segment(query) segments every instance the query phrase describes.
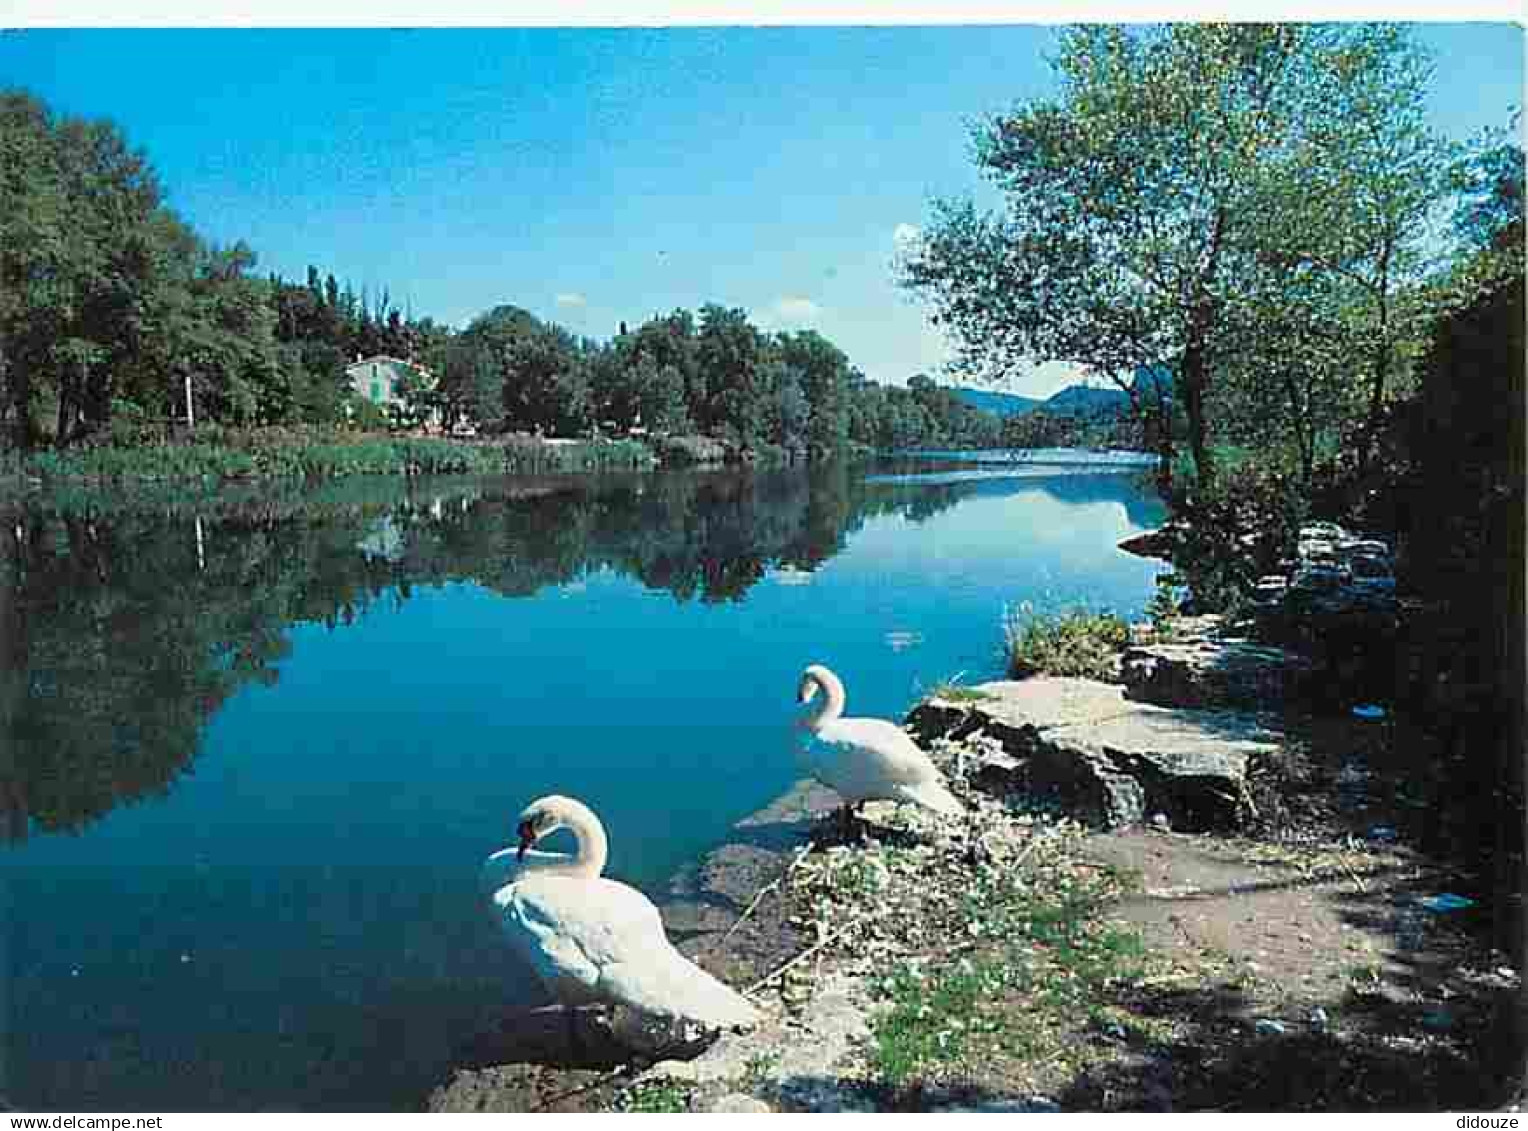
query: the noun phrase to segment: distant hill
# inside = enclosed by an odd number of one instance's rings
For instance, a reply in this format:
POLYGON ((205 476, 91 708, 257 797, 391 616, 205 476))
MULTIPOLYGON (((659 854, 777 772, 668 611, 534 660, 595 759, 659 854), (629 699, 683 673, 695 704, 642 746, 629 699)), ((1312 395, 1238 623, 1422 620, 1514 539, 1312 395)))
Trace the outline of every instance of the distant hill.
POLYGON ((1133 386, 1136 391, 1142 393, 1152 392, 1153 384, 1164 392, 1171 392, 1173 385, 1172 371, 1164 367, 1141 367, 1136 370, 1133 379, 1133 386))
POLYGON ((952 390, 962 401, 976 408, 1004 417, 1023 414, 1041 406, 1044 402, 1036 398, 994 391, 957 387, 952 390))
POLYGON ((1129 396, 1121 389, 1077 385, 1073 385, 1061 390, 1043 402, 1042 406, 1046 411, 1059 414, 1090 414, 1106 411, 1123 411, 1128 408, 1129 396))
MULTIPOLYGON (((1019 415, 1038 409, 1057 415, 1092 415, 1104 412, 1126 412, 1129 407, 1129 395, 1117 387, 1076 384, 1066 387, 1044 400, 1015 394, 960 387, 951 390, 965 403, 1003 417, 1019 415)), ((1133 384, 1138 392, 1149 392, 1153 379, 1169 390, 1172 383, 1170 371, 1143 367, 1136 371, 1133 384)))

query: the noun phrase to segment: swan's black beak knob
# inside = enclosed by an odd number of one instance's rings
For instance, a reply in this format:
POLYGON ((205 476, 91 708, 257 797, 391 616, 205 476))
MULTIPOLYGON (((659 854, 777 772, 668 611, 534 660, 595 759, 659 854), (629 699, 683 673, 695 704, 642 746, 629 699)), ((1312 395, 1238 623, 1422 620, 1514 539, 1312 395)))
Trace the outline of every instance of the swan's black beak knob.
POLYGON ((517 855, 517 861, 522 861, 527 850, 535 842, 537 838, 532 825, 528 820, 518 824, 518 837, 519 841, 517 855))

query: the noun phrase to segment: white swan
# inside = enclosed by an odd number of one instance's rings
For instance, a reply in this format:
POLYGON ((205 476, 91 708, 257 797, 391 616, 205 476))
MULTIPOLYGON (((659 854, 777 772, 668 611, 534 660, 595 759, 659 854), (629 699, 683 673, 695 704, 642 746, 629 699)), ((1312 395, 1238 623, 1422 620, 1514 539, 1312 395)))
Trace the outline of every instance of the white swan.
POLYGON ((799 685, 798 702, 809 703, 820 690, 825 698, 821 706, 807 715, 802 724, 815 735, 822 748, 814 754, 814 776, 840 794, 845 803, 840 815, 848 828, 854 807, 867 800, 911 802, 938 813, 953 816, 964 816, 965 809, 949 790, 936 766, 905 732, 889 721, 871 718, 842 718, 846 694, 841 680, 826 666, 814 664, 805 669, 799 685))
POLYGON ((667 939, 657 907, 638 890, 600 876, 608 856, 608 840, 600 821, 588 807, 571 798, 553 795, 536 800, 519 815, 517 847, 496 851, 484 865, 484 878, 492 891, 492 902, 506 937, 524 955, 550 994, 566 1006, 603 1003, 628 1006, 648 1016, 715 1029, 746 1025, 758 1019, 758 1012, 747 1000, 681 955, 667 939), (571 830, 578 841, 575 856, 529 850, 536 841, 563 826, 571 830))

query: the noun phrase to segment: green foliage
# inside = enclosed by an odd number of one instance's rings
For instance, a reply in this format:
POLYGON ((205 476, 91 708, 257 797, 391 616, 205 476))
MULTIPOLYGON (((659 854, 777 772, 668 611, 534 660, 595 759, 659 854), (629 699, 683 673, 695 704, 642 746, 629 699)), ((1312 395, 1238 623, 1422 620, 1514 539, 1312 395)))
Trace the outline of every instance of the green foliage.
POLYGON ((617 1110, 634 1113, 680 1113, 689 1111, 689 1089, 681 1082, 665 1078, 636 1084, 620 1093, 617 1099, 617 1110))
POLYGON ((1195 612, 1219 611, 1235 613, 1242 609, 1259 577, 1275 571, 1284 560, 1293 558, 1300 524, 1309 516, 1309 502, 1301 490, 1298 476, 1274 467, 1262 466, 1250 461, 1232 467, 1213 483, 1179 490, 1170 501, 1177 519, 1169 551, 1174 568, 1163 583, 1188 589, 1195 612))
POLYGON ((1077 609, 1057 616, 1038 616, 1022 611, 1011 611, 1006 615, 1004 627, 1009 657, 1009 671, 1017 679, 1039 674, 1081 677, 1113 682, 1116 678, 1116 660, 1129 641, 1129 630, 1124 621, 1110 613, 1092 613, 1077 609))
MULTIPOLYGON (((1055 359, 1113 375, 1164 362, 1173 371, 1197 479, 1214 478, 1214 431, 1232 419, 1263 422, 1301 452, 1308 473, 1321 438, 1356 419, 1359 461, 1406 361, 1411 324, 1402 294, 1421 272, 1425 218, 1447 190, 1448 153, 1423 120, 1426 63, 1400 28, 1378 25, 1179 24, 1148 28, 1087 25, 1064 31, 1055 64, 1061 94, 991 118, 975 129, 977 162, 1003 195, 1003 210, 986 215, 969 201, 940 202, 920 241, 904 250, 901 281, 924 297, 955 340, 968 373, 1001 373, 1020 361, 1055 359), (1357 375, 1362 396, 1348 395, 1357 375)), ((1154 448, 1171 456, 1174 434, 1158 428, 1154 448)))
POLYGON ((752 1053, 745 1063, 741 1084, 745 1091, 756 1094, 771 1085, 775 1072, 784 1054, 779 1049, 752 1053))
POLYGON ((115 447, 131 447, 154 442, 158 437, 158 430, 141 407, 132 401, 121 398, 113 398, 111 405, 111 418, 108 435, 109 443, 115 447))
POLYGON ((1169 575, 1158 575, 1154 584, 1154 593, 1145 611, 1159 640, 1179 614, 1182 601, 1175 591, 1176 587, 1169 575))
POLYGON ((889 1006, 872 1021, 871 1063, 879 1077, 896 1087, 931 1067, 957 1064, 970 1053, 976 1040, 1002 1038, 1011 1022, 991 1007, 1004 988, 1005 968, 997 962, 963 963, 937 971, 901 966, 879 982, 877 992, 889 1000, 889 1006))
MULTIPOLYGON (((653 436, 697 434, 724 440, 748 462, 769 465, 799 456, 834 459, 849 447, 991 446, 1001 441, 999 422, 925 379, 910 389, 880 389, 855 372, 843 352, 815 331, 767 334, 743 310, 713 304, 656 317, 604 344, 583 339, 514 305, 495 306, 458 333, 425 319, 403 318, 384 291, 373 297, 309 266, 303 283, 255 275, 256 254, 243 243, 213 247, 164 207, 153 172, 111 125, 60 118, 25 93, 0 93, 0 148, 16 175, 0 179, 0 423, 20 450, 45 439, 62 448, 100 434, 115 448, 152 444, 194 417, 200 443, 207 425, 237 429, 292 425, 347 426, 363 434, 414 429, 433 420, 483 436, 516 432, 569 438, 642 430, 653 436), (385 409, 351 391, 346 364, 382 354, 412 366, 385 409)), ((114 457, 81 457, 88 474, 217 475, 217 458, 185 455, 113 463, 114 457)), ((507 453, 510 467, 541 468, 642 465, 633 450, 557 452, 515 444, 507 453)), ((308 461, 319 470, 386 464, 387 458, 335 450, 308 461)))
POLYGON ((298 478, 321 479, 360 474, 484 474, 509 472, 559 472, 651 467, 652 453, 636 442, 554 445, 528 440, 498 444, 468 443, 428 437, 393 437, 298 430, 258 430, 250 432, 226 432, 213 428, 198 429, 198 443, 120 447, 100 446, 34 453, 25 464, 30 473, 55 480, 145 481, 244 478, 298 478))
POLYGON ((503 469, 513 473, 558 473, 615 470, 643 470, 653 467, 655 460, 648 446, 633 440, 601 441, 551 444, 522 437, 512 437, 489 450, 503 451, 503 469))
POLYGON ((354 430, 364 433, 374 433, 388 430, 391 422, 387 411, 381 406, 362 396, 349 391, 342 400, 344 419, 354 430))

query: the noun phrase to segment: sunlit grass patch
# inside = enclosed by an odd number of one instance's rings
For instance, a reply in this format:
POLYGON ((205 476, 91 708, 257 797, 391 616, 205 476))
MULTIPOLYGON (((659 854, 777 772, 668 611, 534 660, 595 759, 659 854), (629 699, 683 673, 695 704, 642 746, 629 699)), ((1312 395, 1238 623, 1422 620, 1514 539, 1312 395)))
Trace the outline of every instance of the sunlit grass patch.
POLYGON ((988 693, 979 689, 950 682, 935 684, 930 693, 930 697, 950 702, 974 702, 992 698, 988 693))
POLYGON ((1002 964, 995 961, 972 962, 967 959, 939 972, 925 972, 914 966, 900 966, 876 986, 890 1004, 873 1022, 872 1067, 883 1081, 899 1086, 929 1066, 958 1064, 973 1052, 1000 1042, 1009 1030, 1010 1019, 996 1007, 1010 975, 1002 964))
POLYGON ((1022 678, 1042 674, 1112 681, 1116 678, 1117 657, 1129 642, 1129 629, 1125 622, 1111 613, 1091 613, 1084 610, 1074 610, 1055 616, 1038 616, 1021 610, 1005 612, 1004 628, 1011 676, 1022 678))
POLYGON ((1086 1058, 1106 1016, 1110 1033, 1144 1042, 1160 1038, 1148 1025, 1132 1023, 1119 1001, 1150 970, 1151 960, 1142 936, 1103 917, 1111 900, 1140 881, 1125 871, 1084 866, 1062 856, 1045 861, 1032 872, 998 868, 978 868, 958 901, 954 941, 967 952, 952 965, 930 954, 926 965, 915 961, 901 965, 874 985, 885 1004, 873 1018, 869 1068, 886 1084, 902 1088, 926 1080, 996 1073, 1010 1080, 1065 1057, 1086 1058))
POLYGON ((680 1113, 689 1111, 689 1090, 683 1083, 664 1078, 639 1083, 624 1091, 616 1098, 615 1106, 618 1111, 636 1113, 680 1113))

